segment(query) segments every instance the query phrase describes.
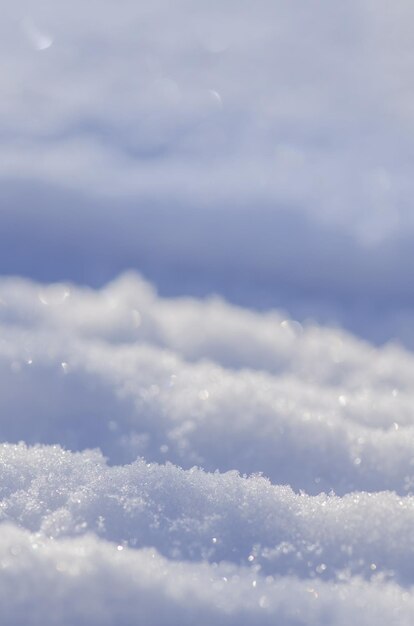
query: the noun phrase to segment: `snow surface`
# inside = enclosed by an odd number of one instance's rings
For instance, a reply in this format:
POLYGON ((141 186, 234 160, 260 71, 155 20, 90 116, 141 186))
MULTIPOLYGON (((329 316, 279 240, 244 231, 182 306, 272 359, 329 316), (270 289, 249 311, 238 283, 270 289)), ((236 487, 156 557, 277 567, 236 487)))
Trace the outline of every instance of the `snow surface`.
POLYGON ((0 58, 0 622, 6 626, 220 626, 412 626, 414 610, 414 366, 413 144, 414 138, 414 4, 408 0, 284 1, 95 0, 66 2, 1 1, 0 58))
POLYGON ((277 0, 191 2, 187 0, 124 0, 121 7, 111 0, 16 2, 2 2, 0 103, 0 273, 21 274, 47 282, 65 279, 99 287, 131 267, 141 272, 167 295, 204 295, 215 292, 246 307, 281 307, 300 322, 310 316, 323 323, 337 323, 378 344, 395 337, 414 348, 413 284, 414 184, 412 174, 414 41, 411 30, 414 14, 411 1, 357 0, 306 3, 277 0))
POLYGON ((0 445, 0 601, 3 624, 212 624, 350 624, 411 624, 414 605, 414 487, 413 354, 395 346, 376 348, 340 330, 286 320, 278 312, 256 313, 230 305, 219 299, 162 298, 142 277, 129 272, 99 291, 66 283, 46 285, 23 279, 0 278, 0 439, 6 442, 0 445))

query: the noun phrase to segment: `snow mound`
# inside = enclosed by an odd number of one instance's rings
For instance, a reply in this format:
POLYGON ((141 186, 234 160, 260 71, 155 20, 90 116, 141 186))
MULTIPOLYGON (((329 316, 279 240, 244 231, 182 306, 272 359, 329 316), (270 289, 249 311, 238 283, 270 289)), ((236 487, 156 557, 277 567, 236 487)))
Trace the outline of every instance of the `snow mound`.
POLYGON ((413 605, 414 485, 414 421, 412 416, 414 361, 412 354, 394 345, 378 349, 340 330, 286 320, 280 312, 257 313, 232 306, 219 299, 163 299, 139 276, 130 272, 98 291, 66 284, 43 285, 21 279, 0 279, 0 440, 0 520, 3 524, 0 545, 0 602, 6 623, 129 624, 143 622, 156 625, 204 623, 241 624, 346 624, 358 618, 361 624, 409 624, 413 605))
POLYGON ((377 494, 355 492, 340 498, 336 496, 295 494, 288 486, 275 486, 259 475, 244 479, 235 471, 210 474, 195 468, 186 471, 168 463, 163 466, 148 463, 141 459, 128 466, 108 467, 99 453, 72 454, 56 446, 28 448, 24 445, 3 444, 0 454, 2 468, 0 518, 51 538, 75 537, 90 532, 119 545, 134 548, 153 546, 169 559, 217 562, 224 561, 255 568, 262 575, 292 575, 303 578, 319 577, 326 580, 340 580, 344 573, 371 578, 381 575, 407 585, 414 583, 413 549, 414 529, 414 497, 402 498, 390 492, 377 494))
POLYGON ((409 626, 414 606, 412 597, 396 585, 379 580, 369 584, 357 578, 338 584, 314 580, 305 582, 292 577, 262 577, 256 572, 226 564, 219 565, 178 563, 166 560, 152 549, 130 551, 98 540, 92 536, 56 542, 4 525, 0 542, 0 601, 4 623, 30 625, 65 623, 69 626, 102 624, 127 626, 144 623, 153 626, 172 624, 183 626, 218 624, 223 626, 248 625, 270 626, 276 622, 285 626, 332 624, 336 626, 344 626, 357 618, 363 624, 409 626))
POLYGON ((0 280, 2 342, 0 346, 1 396, 0 437, 10 442, 61 444, 72 450, 99 447, 112 463, 130 462, 140 455, 153 462, 170 461, 187 469, 196 463, 209 471, 236 469, 243 473, 263 472, 275 483, 287 484, 310 493, 333 490, 340 494, 357 489, 375 491, 392 489, 403 495, 410 492, 414 475, 412 456, 414 436, 413 403, 414 360, 411 354, 395 347, 376 349, 340 331, 300 325, 273 313, 258 314, 232 307, 218 300, 166 300, 158 297, 140 278, 129 273, 99 292, 62 285, 46 287, 25 281, 0 280))

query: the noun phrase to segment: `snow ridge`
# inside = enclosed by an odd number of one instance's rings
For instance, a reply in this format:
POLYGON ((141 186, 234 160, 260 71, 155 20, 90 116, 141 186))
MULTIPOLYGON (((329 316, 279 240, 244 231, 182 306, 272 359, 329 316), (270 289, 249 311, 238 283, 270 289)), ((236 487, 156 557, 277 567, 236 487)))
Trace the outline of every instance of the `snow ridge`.
POLYGON ((0 279, 0 368, 1 374, 0 415, 0 471, 1 569, 2 607, 18 616, 14 623, 40 624, 48 610, 57 624, 64 613, 66 623, 175 624, 216 622, 226 624, 322 624, 345 624, 355 617, 356 604, 363 624, 408 624, 412 605, 414 525, 413 470, 414 424, 411 412, 414 357, 396 345, 378 349, 342 331, 286 320, 279 312, 253 313, 218 300, 163 299, 137 275, 128 273, 99 291, 62 284, 45 286, 21 279, 0 279), (52 601, 39 588, 51 585, 55 591, 52 601), (16 599, 8 602, 7 588, 18 588, 16 599))

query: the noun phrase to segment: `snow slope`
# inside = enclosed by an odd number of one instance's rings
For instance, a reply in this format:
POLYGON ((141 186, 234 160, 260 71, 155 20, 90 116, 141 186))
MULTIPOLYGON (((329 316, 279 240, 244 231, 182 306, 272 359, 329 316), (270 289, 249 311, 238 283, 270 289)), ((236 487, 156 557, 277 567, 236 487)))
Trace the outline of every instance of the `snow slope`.
POLYGON ((254 313, 214 299, 163 299, 140 277, 130 272, 98 291, 63 283, 48 286, 21 279, 0 279, 0 408, 0 481, 0 519, 3 524, 0 545, 0 605, 7 624, 210 624, 342 624, 410 624, 413 607, 414 445, 412 407, 413 354, 396 347, 376 348, 342 331, 286 320, 278 312, 254 313))

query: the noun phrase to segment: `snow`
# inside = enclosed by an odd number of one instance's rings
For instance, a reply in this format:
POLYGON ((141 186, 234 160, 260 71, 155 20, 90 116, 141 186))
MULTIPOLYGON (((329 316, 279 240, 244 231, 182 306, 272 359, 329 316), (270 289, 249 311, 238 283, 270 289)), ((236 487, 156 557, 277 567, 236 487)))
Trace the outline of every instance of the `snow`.
POLYGON ((407 1, 366 0, 293 5, 279 0, 258 0, 255 4, 228 2, 124 2, 122 8, 107 0, 63 4, 47 0, 30 7, 24 0, 3 7, 0 41, 3 63, 0 84, 2 90, 0 164, 0 265, 3 274, 20 274, 48 282, 65 279, 99 287, 131 267, 141 272, 167 295, 205 295, 214 292, 246 307, 282 308, 300 322, 310 317, 324 324, 337 323, 379 345, 394 337, 413 348, 412 243, 414 224, 412 217, 413 70, 412 7, 407 1))
POLYGON ((8 608, 1 614, 6 623, 36 625, 43 623, 88 624, 121 624, 144 623, 155 626, 174 623, 184 625, 216 623, 222 625, 274 624, 276 615, 279 623, 289 626, 300 624, 318 625, 325 623, 344 626, 357 616, 361 623, 410 625, 413 606, 411 595, 393 584, 379 580, 369 584, 359 579, 354 579, 347 585, 319 581, 304 581, 290 577, 264 579, 247 569, 224 564, 216 566, 168 561, 151 549, 130 551, 98 541, 91 536, 55 542, 6 526, 3 530, 0 546, 3 567, 0 600, 8 608), (39 599, 35 606, 25 610, 22 603, 29 591, 39 599))
POLYGON ((186 468, 197 463, 209 471, 236 469, 243 473, 264 472, 271 480, 316 494, 322 490, 343 493, 356 489, 375 491, 391 488, 404 496, 414 479, 412 466, 413 426, 412 418, 414 357, 400 348, 375 348, 340 331, 308 325, 295 335, 278 313, 252 313, 215 300, 162 299, 138 276, 127 274, 100 291, 57 285, 47 288, 23 280, 0 279, 2 338, 0 357, 2 380, 0 433, 3 440, 51 443, 60 443, 75 451, 98 446, 112 463, 131 462, 140 454, 155 462, 170 461, 186 468))
POLYGON ((414 362, 412 169, 414 40, 412 36, 413 6, 404 0, 292 3, 279 0, 189 2, 185 0, 34 2, 18 1, 1 6, 0 52, 0 616, 4 626, 26 625, 277 626, 411 626, 414 607, 414 362))
POLYGON ((195 467, 186 471, 171 464, 157 465, 140 459, 130 465, 108 467, 98 452, 70 453, 57 446, 28 448, 23 444, 4 444, 1 451, 2 471, 2 491, 1 518, 47 537, 57 539, 82 535, 92 532, 124 549, 151 546, 170 560, 225 562, 253 568, 258 576, 291 575, 307 579, 315 577, 332 580, 358 575, 368 579, 381 575, 405 585, 412 584, 414 579, 412 544, 414 509, 414 498, 402 498, 392 493, 354 493, 343 496, 295 494, 289 486, 275 486, 261 476, 241 477, 237 471, 209 473, 195 467), (405 536, 406 544, 400 542, 401 535, 405 536))
POLYGON ((357 618, 361 624, 409 624, 412 612, 414 500, 412 393, 414 373, 414 355, 398 346, 375 347, 341 330, 286 320, 278 311, 252 312, 217 299, 163 298, 137 274, 128 273, 99 290, 63 283, 46 286, 26 279, 0 278, 0 416, 0 459, 1 583, 0 604, 7 623, 128 624, 184 624, 189 623, 258 624, 345 624, 357 618))

